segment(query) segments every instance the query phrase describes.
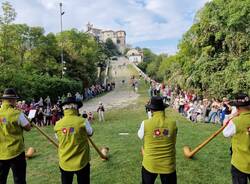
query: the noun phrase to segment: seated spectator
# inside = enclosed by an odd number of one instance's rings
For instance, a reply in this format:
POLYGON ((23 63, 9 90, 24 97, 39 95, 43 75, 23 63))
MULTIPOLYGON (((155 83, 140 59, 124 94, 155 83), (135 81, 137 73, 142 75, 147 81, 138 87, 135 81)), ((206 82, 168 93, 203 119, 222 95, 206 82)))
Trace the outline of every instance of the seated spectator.
POLYGON ((215 100, 214 99, 211 105, 211 110, 209 114, 208 121, 207 120, 208 123, 213 122, 211 123, 216 123, 216 118, 218 118, 218 114, 217 113, 220 107, 220 104, 215 100))

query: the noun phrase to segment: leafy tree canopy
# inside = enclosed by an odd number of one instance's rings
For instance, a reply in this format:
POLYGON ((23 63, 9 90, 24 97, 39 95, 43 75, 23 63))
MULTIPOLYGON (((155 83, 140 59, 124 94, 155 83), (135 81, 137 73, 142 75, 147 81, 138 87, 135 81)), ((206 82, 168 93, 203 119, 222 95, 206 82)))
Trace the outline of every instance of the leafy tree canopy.
POLYGON ((36 97, 38 95, 46 96, 51 94, 53 99, 57 95, 61 95, 66 92, 71 90, 76 91, 76 87, 78 87, 80 93, 84 86, 85 88, 99 81, 97 77, 97 66, 101 63, 102 67, 106 67, 106 62, 108 57, 112 56, 113 53, 117 53, 116 47, 109 41, 104 44, 98 42, 91 36, 76 29, 67 30, 57 34, 51 33, 45 34, 45 30, 41 27, 31 27, 25 24, 13 24, 17 14, 11 4, 5 1, 2 5, 3 14, 0 17, 0 67, 1 71, 0 76, 1 81, 0 86, 1 91, 7 87, 15 87, 23 97, 28 98, 36 97), (61 61, 61 51, 63 51, 64 59, 63 64, 61 61), (50 93, 48 89, 55 91, 59 93, 50 93), (63 78, 61 78, 62 74, 62 70, 64 70, 63 78))
MULTIPOLYGON (((183 88, 189 90, 194 90, 198 93, 208 96, 219 97, 227 96, 229 97, 238 92, 250 93, 250 0, 214 0, 207 3, 202 9, 197 12, 194 23, 188 31, 184 34, 182 39, 179 44, 179 51, 173 56, 164 56, 161 62, 159 62, 159 55, 146 64, 146 70, 153 78, 162 79, 174 85, 177 84, 183 88)), ((144 54, 148 55, 148 49, 144 54)))

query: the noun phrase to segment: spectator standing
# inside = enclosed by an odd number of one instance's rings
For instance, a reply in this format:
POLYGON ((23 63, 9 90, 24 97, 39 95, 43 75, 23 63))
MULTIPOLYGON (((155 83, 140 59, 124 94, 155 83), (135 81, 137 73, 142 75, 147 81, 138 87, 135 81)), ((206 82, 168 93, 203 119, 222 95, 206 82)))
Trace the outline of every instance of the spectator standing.
POLYGON ((76 101, 81 101, 82 100, 81 97, 80 93, 78 91, 75 95, 76 101))
POLYGON ((55 105, 54 106, 51 110, 52 112, 52 116, 51 121, 52 125, 56 125, 55 124, 59 119, 59 117, 58 110, 59 112, 58 107, 59 106, 55 105))
POLYGON ((62 102, 62 100, 60 96, 58 96, 57 103, 58 107, 62 102))
POLYGON ((103 105, 102 102, 99 102, 99 106, 98 106, 97 110, 99 117, 99 121, 102 122, 100 121, 105 121, 104 116, 104 112, 105 110, 103 105))
POLYGON ((38 102, 39 107, 42 107, 42 109, 44 105, 43 98, 41 96, 40 99, 38 102))
POLYGON ((50 106, 47 106, 45 110, 44 111, 44 119, 45 125, 50 125, 51 123, 51 111, 50 106))
POLYGON ((45 105, 51 107, 51 101, 49 96, 47 96, 47 98, 43 101, 47 104, 45 105))
POLYGON ((164 88, 161 89, 161 91, 164 103, 168 102, 167 101, 167 89, 164 85, 164 88))
POLYGON ((44 126, 44 113, 42 107, 39 107, 37 112, 35 113, 37 113, 36 116, 36 121, 38 126, 44 126))
POLYGON ((184 107, 185 101, 184 97, 181 95, 180 94, 179 103, 179 109, 178 107, 179 114, 180 112, 183 116, 184 111, 184 107))

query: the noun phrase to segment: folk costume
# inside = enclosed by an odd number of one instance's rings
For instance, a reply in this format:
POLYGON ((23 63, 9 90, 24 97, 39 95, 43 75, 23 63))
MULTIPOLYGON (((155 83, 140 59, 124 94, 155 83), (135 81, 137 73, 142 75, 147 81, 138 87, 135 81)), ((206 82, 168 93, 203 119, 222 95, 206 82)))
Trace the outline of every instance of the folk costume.
POLYGON ((223 130, 223 135, 226 137, 231 137, 232 147, 231 171, 232 177, 232 183, 235 184, 247 184, 250 179, 250 103, 249 99, 247 95, 243 95, 242 94, 237 98, 237 102, 233 103, 239 110, 240 115, 236 117, 231 120, 227 127, 223 130), (246 110, 242 111, 242 108, 246 110))
POLYGON ((162 97, 152 97, 149 105, 146 106, 151 110, 153 114, 152 118, 143 121, 138 132, 138 137, 144 141, 143 148, 144 149, 142 165, 142 184, 153 184, 158 174, 160 174, 162 184, 176 184, 177 179, 176 172, 176 159, 175 157, 176 153, 175 148, 177 132, 176 122, 165 116, 164 110, 166 106, 163 102, 162 97))
POLYGON ((54 130, 57 136, 59 143, 58 153, 59 159, 59 163, 61 174, 61 178, 62 184, 72 184, 74 173, 77 177, 78 184, 86 183, 86 184, 90 183, 90 165, 89 163, 90 159, 89 146, 87 136, 92 135, 93 131, 88 121, 84 122, 85 121, 78 113, 78 108, 82 107, 82 102, 76 101, 74 97, 67 97, 64 102, 60 105, 63 109, 64 113, 64 117, 55 124, 54 130))
POLYGON ((15 90, 11 88, 7 88, 4 92, 3 96, 1 98, 3 102, 0 111, 0 184, 6 184, 8 175, 10 168, 12 169, 14 181, 15 184, 26 184, 26 167, 25 152, 23 133, 23 129, 30 131, 30 126, 29 122, 21 111, 15 109, 14 105, 19 97, 16 94, 15 90))

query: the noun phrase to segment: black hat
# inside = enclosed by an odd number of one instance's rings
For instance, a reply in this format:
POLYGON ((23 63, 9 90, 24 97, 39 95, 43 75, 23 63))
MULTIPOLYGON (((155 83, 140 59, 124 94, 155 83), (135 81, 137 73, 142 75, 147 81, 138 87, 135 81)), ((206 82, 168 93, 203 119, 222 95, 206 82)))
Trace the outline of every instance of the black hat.
POLYGON ((1 96, 0 99, 18 99, 21 97, 17 96, 17 95, 16 91, 12 88, 6 88, 4 91, 2 98, 1 96))
POLYGON ((76 98, 74 97, 67 97, 59 106, 62 108, 64 105, 69 104, 77 104, 77 105, 79 109, 82 105, 82 102, 80 101, 76 101, 76 98))
POLYGON ((250 106, 250 100, 248 95, 243 93, 239 93, 235 95, 235 101, 233 101, 232 105, 237 106, 235 107, 239 107, 250 106))
POLYGON ((162 111, 167 107, 169 106, 163 103, 163 99, 161 97, 157 96, 154 97, 152 97, 149 104, 145 106, 149 109, 150 109, 158 111, 162 111))

